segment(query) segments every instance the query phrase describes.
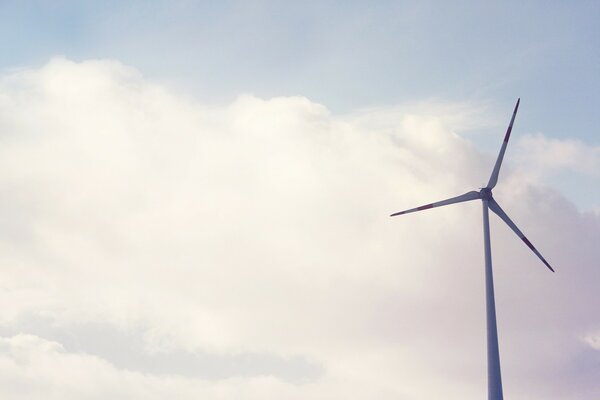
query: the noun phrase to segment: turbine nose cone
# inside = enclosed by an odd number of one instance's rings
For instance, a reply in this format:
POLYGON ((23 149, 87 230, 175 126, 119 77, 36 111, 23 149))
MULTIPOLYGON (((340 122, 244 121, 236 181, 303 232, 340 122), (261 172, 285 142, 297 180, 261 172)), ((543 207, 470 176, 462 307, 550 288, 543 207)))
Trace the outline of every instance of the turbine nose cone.
POLYGON ((493 191, 489 188, 482 188, 480 191, 481 198, 484 199, 490 199, 493 197, 492 192, 493 191))

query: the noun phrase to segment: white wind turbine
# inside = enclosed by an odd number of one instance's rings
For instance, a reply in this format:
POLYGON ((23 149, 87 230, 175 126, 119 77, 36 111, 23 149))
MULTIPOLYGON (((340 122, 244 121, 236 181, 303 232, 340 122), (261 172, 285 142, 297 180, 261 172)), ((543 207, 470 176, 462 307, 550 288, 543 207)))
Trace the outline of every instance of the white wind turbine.
POLYGON ((391 216, 396 216, 451 204, 481 199, 483 204, 483 224, 485 259, 486 308, 487 334, 488 400, 503 400, 499 352, 495 307, 490 240, 489 219, 488 209, 490 209, 501 218, 538 257, 553 273, 555 271, 519 229, 503 210, 492 196, 492 190, 497 184, 500 169, 510 136, 520 100, 518 99, 499 154, 487 186, 477 191, 471 191, 459 196, 391 214, 391 216))

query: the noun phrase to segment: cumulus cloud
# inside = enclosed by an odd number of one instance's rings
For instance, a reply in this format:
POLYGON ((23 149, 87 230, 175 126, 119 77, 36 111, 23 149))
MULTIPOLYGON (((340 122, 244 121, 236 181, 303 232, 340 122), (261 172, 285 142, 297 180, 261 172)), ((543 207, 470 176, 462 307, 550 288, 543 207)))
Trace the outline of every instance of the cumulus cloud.
MULTIPOLYGON (((480 205, 475 202, 393 220, 389 212, 462 193, 485 184, 494 156, 481 154, 458 132, 471 128, 466 107, 435 104, 402 108, 369 110, 333 116, 326 107, 301 97, 262 99, 247 94, 224 106, 201 104, 144 79, 136 70, 111 61, 74 62, 56 58, 42 68, 25 70, 3 77, 0 83, 0 178, 1 198, 0 259, 3 266, 1 301, 3 395, 16 399, 35 397, 51 388, 63 398, 163 398, 175 392, 178 398, 385 399, 476 399, 485 392, 485 340, 480 205), (126 342, 137 360, 170 363, 168 369, 146 369, 117 357, 126 342), (239 363, 217 375, 201 371, 239 363), (65 385, 69 374, 80 378, 65 385)), ((559 272, 553 277, 503 225, 492 224, 502 356, 507 396, 514 398, 568 398, 563 391, 574 391, 581 400, 597 389, 592 380, 573 383, 580 374, 578 357, 599 357, 589 346, 582 351, 580 337, 597 325, 598 250, 593 240, 600 232, 599 217, 580 213, 559 194, 506 169, 501 184, 515 189, 512 196, 499 186, 499 201, 559 272)))
POLYGON ((520 150, 524 153, 521 157, 526 158, 530 163, 535 164, 538 168, 555 169, 570 169, 579 172, 585 173, 596 177, 600 177, 600 147, 588 145, 578 140, 570 139, 550 139, 539 133, 534 135, 527 135, 519 140, 519 144, 520 150))
POLYGON ((577 140, 550 138, 540 133, 534 134, 525 134, 515 142, 515 160, 524 179, 528 180, 530 184, 544 184, 558 188, 577 204, 579 208, 600 215, 600 188, 600 147, 577 140))
POLYGON ((600 333, 595 332, 597 333, 591 333, 587 335, 583 338, 584 342, 588 344, 588 345, 596 350, 600 350, 600 333))

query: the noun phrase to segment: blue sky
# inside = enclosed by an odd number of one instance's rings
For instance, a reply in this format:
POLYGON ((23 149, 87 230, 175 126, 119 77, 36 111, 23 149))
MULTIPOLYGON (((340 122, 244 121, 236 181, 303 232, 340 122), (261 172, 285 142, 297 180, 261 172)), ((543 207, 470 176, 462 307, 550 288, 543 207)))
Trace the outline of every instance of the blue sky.
POLYGON ((368 106, 394 104, 409 100, 431 98, 458 101, 491 101, 495 107, 510 105, 520 95, 526 102, 519 122, 525 130, 539 130, 552 137, 577 137, 595 145, 600 118, 596 111, 600 102, 600 81, 598 77, 600 34, 597 23, 600 7, 596 1, 559 2, 509 1, 500 3, 409 1, 347 2, 224 1, 220 2, 172 1, 55 1, 3 1, 0 7, 0 43, 5 51, 0 65, 3 69, 44 64, 51 56, 62 55, 77 60, 89 58, 115 58, 139 69, 150 78, 173 82, 181 88, 210 101, 229 100, 242 91, 265 97, 280 95, 304 95, 337 112, 368 106))
MULTIPOLYGON (((541 133, 550 138, 577 139, 592 147, 599 147, 600 105, 600 30, 597 23, 600 7, 596 1, 556 2, 532 1, 508 1, 503 3, 411 1, 345 2, 228 1, 216 2, 178 1, 56 1, 5 1, 0 4, 0 44, 4 50, 0 68, 7 70, 19 67, 42 65, 53 56, 61 55, 74 60, 97 58, 115 59, 139 69, 146 76, 208 103, 226 103, 242 92, 264 97, 301 95, 323 104, 337 114, 366 107, 395 105, 413 101, 434 99, 487 105, 496 124, 481 128, 472 139, 483 151, 495 152, 515 99, 520 96, 523 101, 516 128, 525 133, 541 133)), ((546 177, 548 183, 571 193, 572 199, 584 209, 597 208, 600 189, 591 191, 585 177, 572 171, 546 177)))
POLYGON ((307 1, 0 1, 0 221, 0 303, 0 398, 23 399, 281 399, 475 400, 485 393, 485 325, 480 204, 467 203, 390 220, 389 213, 466 192, 486 183, 517 97, 523 99, 494 197, 557 271, 552 275, 508 228, 492 215, 491 228, 505 396, 518 400, 597 400, 600 352, 599 288, 600 186, 599 2, 584 2, 307 1))

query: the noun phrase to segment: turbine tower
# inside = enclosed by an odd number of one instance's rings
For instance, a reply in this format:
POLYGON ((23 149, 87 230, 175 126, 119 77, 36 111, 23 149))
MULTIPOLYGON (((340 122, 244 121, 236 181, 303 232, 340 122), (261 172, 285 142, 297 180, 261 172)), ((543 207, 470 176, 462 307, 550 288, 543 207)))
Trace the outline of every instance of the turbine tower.
POLYGON ((489 209, 500 217, 553 273, 554 269, 550 265, 508 216, 492 196, 492 190, 497 184, 500 169, 511 133, 516 114, 521 100, 518 99, 515 107, 497 159, 487 186, 477 191, 471 191, 459 196, 391 214, 391 216, 396 216, 442 206, 480 199, 483 206, 483 226, 485 261, 486 320, 487 324, 487 359, 488 381, 488 400, 499 400, 503 399, 496 319, 493 280, 489 222, 489 209))

